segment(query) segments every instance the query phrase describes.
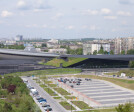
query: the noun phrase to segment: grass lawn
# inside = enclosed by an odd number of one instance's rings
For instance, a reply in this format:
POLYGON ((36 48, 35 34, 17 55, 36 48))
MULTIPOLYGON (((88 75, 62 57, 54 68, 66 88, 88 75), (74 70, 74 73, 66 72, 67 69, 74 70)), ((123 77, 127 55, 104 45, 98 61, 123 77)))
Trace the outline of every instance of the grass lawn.
POLYGON ((129 80, 121 79, 113 78, 103 77, 92 75, 78 75, 75 77, 88 78, 97 79, 104 80, 108 81, 120 86, 130 89, 134 90, 134 80, 129 80))
POLYGON ((64 64, 63 65, 63 67, 67 67, 71 65, 79 62, 82 61, 86 60, 88 58, 76 58, 70 57, 72 58, 68 58, 68 61, 64 61, 63 59, 58 59, 56 58, 47 62, 48 63, 40 63, 40 64, 53 66, 58 67, 60 67, 60 63, 64 64))
POLYGON ((48 75, 56 75, 69 74, 80 73, 81 71, 81 69, 77 69, 65 68, 61 68, 59 69, 54 69, 40 70, 29 71, 23 72, 19 72, 7 74, 5 75, 14 76, 18 76, 16 75, 21 76, 30 76, 34 75, 37 76, 35 75, 39 76, 40 74, 41 76, 45 75, 43 76, 48 75))
POLYGON ((74 96, 63 96, 67 99, 73 99, 71 98, 76 99, 76 97, 74 96))
POLYGON ((44 80, 45 84, 49 84, 53 82, 51 81, 45 81, 44 80))
POLYGON ((62 95, 70 95, 70 93, 69 93, 65 90, 62 88, 54 88, 56 91, 62 95))
POLYGON ((72 110, 70 109, 75 110, 77 110, 67 102, 65 101, 59 103, 67 110, 72 110))
POLYGON ((81 101, 71 101, 72 103, 81 109, 90 109, 92 108, 88 106, 85 102, 81 101))
POLYGON ((130 76, 134 77, 134 69, 126 69, 122 70, 118 71, 120 72, 114 73, 104 73, 107 75, 121 75, 121 73, 125 73, 127 75, 125 76, 130 76))
POLYGON ((40 85, 42 88, 47 87, 46 85, 42 84, 40 85))
POLYGON ((49 84, 50 87, 57 87, 57 85, 55 84, 49 84))
POLYGON ((58 96, 54 91, 49 88, 44 88, 44 89, 49 95, 54 96, 58 96))
MULTIPOLYGON (((80 112, 118 112, 113 108, 111 109, 101 109, 91 110, 79 111, 80 112)), ((77 112, 78 112, 78 111, 77 110, 77 112)))
POLYGON ((60 97, 52 97, 55 99, 63 99, 60 97))

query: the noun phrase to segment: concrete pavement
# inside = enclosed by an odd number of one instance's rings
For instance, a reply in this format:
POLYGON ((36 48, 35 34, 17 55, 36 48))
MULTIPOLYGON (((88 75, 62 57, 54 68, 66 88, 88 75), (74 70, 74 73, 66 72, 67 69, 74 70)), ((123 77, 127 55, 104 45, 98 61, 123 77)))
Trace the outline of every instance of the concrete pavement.
MULTIPOLYGON (((32 87, 33 86, 36 90, 37 88, 38 93, 39 91, 39 96, 40 94, 43 98, 47 99, 47 103, 50 104, 51 108, 52 106, 53 112, 69 112, 63 107, 54 99, 42 88, 29 77, 25 77, 27 80, 28 78, 28 81, 32 87)), ((44 110, 44 112, 45 112, 45 111, 44 110)))

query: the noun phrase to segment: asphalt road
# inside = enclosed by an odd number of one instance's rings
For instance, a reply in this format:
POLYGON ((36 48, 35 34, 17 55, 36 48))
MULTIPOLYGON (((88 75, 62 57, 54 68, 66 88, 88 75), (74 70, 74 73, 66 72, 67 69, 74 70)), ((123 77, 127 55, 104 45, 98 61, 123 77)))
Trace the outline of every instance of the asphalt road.
POLYGON ((30 78, 26 77, 24 77, 28 79, 29 84, 35 88, 43 98, 47 99, 47 103, 50 104, 51 108, 52 106, 53 112, 66 112, 68 111, 63 108, 65 107, 63 107, 49 95, 46 91, 42 88, 29 77, 30 78))

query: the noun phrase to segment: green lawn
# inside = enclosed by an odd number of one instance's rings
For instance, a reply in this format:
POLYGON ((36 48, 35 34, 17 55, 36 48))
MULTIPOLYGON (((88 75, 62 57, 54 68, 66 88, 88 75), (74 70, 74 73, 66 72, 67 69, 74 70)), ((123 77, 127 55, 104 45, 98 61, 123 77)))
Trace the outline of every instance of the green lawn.
POLYGON ((63 99, 60 97, 52 97, 55 99, 63 99))
POLYGON ((68 61, 64 61, 63 59, 58 59, 56 58, 52 60, 47 62, 48 63, 41 63, 39 64, 49 65, 57 67, 60 67, 60 63, 64 64, 63 65, 63 67, 67 67, 76 63, 86 60, 88 58, 75 58, 71 57, 73 58, 68 58, 68 61))
POLYGON ((80 111, 76 111, 79 112, 118 112, 113 108, 111 109, 100 109, 90 110, 80 111))
POLYGON ((67 102, 65 101, 59 103, 67 110, 77 110, 67 102))
POLYGON ((88 106, 85 102, 81 101, 71 101, 72 103, 81 109, 90 109, 92 108, 88 106))
POLYGON ((65 90, 62 88, 54 88, 56 91, 62 95, 70 95, 70 93, 69 93, 65 90))
POLYGON ((120 72, 114 73, 104 73, 107 75, 121 75, 121 73, 125 73, 127 75, 125 76, 130 76, 134 77, 134 70, 132 69, 125 69, 123 70, 118 71, 120 72))
POLYGON ((51 84, 53 82, 51 81, 44 81, 45 84, 51 84))
POLYGON ((63 96, 67 99, 76 99, 76 97, 74 96, 63 96))
POLYGON ((47 86, 43 84, 39 85, 43 88, 47 87, 47 86))
POLYGON ((55 84, 49 84, 50 87, 57 87, 57 85, 55 84))
POLYGON ((38 75, 42 76, 45 75, 43 76, 48 75, 56 75, 69 74, 80 73, 81 71, 81 69, 77 69, 65 68, 61 68, 59 69, 53 69, 41 70, 29 71, 23 72, 19 72, 7 74, 5 75, 14 76, 18 76, 16 75, 21 76, 33 76, 31 75, 40 76, 38 75))
POLYGON ((44 89, 49 95, 54 96, 58 96, 54 91, 49 88, 44 88, 44 89))

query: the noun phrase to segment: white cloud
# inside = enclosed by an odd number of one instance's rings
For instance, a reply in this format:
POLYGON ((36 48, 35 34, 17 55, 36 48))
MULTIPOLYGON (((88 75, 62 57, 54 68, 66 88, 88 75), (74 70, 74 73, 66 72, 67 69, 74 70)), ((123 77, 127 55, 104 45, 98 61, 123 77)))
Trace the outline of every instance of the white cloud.
POLYGON ((1 16, 4 17, 8 17, 13 15, 13 13, 6 10, 4 10, 3 12, 2 10, 1 16))
POLYGON ((118 10, 117 15, 122 16, 131 16, 133 15, 129 12, 119 11, 118 10))
POLYGON ((91 25, 90 28, 90 30, 98 30, 100 28, 95 25, 91 25))
POLYGON ((33 25, 25 25, 25 27, 30 28, 36 28, 40 27, 36 24, 31 24, 33 25))
POLYGON ((54 20, 57 20, 62 17, 64 16, 64 14, 59 12, 60 13, 58 13, 50 19, 54 20))
POLYGON ((45 24, 41 27, 46 28, 47 28, 47 25, 45 24))
POLYGON ((4 21, 0 21, 0 24, 4 23, 2 22, 4 21))
POLYGON ((75 28, 73 25, 71 25, 66 28, 70 30, 71 30, 75 28))
POLYGON ((114 20, 118 18, 115 16, 104 16, 104 19, 114 20))
POLYGON ((26 6, 26 5, 25 1, 19 1, 17 4, 18 7, 22 7, 26 6))
POLYGON ((82 12, 83 15, 96 15, 100 12, 96 10, 91 10, 89 9, 82 12))
POLYGON ((106 15, 110 14, 112 11, 111 10, 107 8, 102 8, 104 9, 101 9, 100 13, 106 15))
POLYGON ((30 9, 30 5, 25 1, 24 0, 20 0, 19 2, 18 0, 17 7, 19 9, 25 10, 30 9))

